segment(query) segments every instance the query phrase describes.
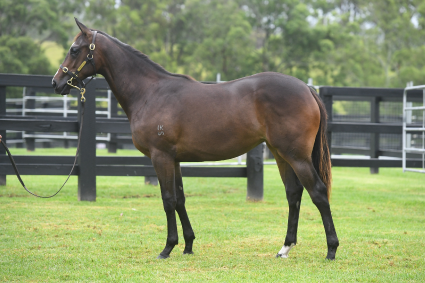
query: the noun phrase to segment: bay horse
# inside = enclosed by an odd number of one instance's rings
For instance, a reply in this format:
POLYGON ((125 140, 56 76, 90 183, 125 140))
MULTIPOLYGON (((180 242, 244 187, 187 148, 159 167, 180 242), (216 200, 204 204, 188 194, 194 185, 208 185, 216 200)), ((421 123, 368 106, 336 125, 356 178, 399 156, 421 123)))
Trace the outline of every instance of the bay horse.
POLYGON ((303 190, 306 189, 321 215, 326 235, 328 250, 327 259, 334 260, 339 243, 332 218, 329 202, 331 191, 331 171, 330 154, 326 137, 326 111, 317 93, 303 82, 291 76, 270 72, 261 73, 232 81, 211 85, 201 83, 188 76, 170 73, 141 52, 101 31, 89 29, 75 18, 80 31, 52 81, 56 93, 64 95, 69 93, 74 81, 78 82, 97 73, 103 75, 126 114, 130 122, 133 143, 138 150, 151 159, 159 180, 163 205, 167 220, 167 239, 165 247, 157 258, 167 259, 178 241, 176 210, 180 218, 185 242, 184 254, 193 254, 192 247, 195 236, 186 211, 180 162, 217 161, 236 157, 265 142, 275 157, 286 192, 289 208, 287 233, 282 249, 277 253, 277 257, 286 258, 290 250, 297 242, 297 234, 300 206, 303 190), (91 64, 84 64, 89 60, 91 64))

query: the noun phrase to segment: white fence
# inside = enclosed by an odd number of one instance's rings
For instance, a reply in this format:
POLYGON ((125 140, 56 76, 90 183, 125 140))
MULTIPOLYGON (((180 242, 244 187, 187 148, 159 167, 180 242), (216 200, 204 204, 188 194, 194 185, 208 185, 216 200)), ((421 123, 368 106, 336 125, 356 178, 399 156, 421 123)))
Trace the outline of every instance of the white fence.
MULTIPOLYGON (((65 95, 61 97, 39 96, 25 96, 26 89, 24 86, 23 91, 23 98, 14 98, 6 99, 6 103, 22 103, 22 109, 6 109, 6 113, 25 116, 35 113, 51 114, 62 114, 63 117, 69 117, 70 114, 77 115, 79 110, 71 110, 70 104, 75 101, 77 101, 77 97, 69 97, 65 95), (54 108, 27 108, 28 102, 29 100, 45 102, 50 102, 57 101, 62 102, 62 107, 54 108)), ((77 140, 77 134, 73 135, 67 132, 63 132, 61 135, 57 134, 30 134, 25 132, 22 132, 22 140, 10 140, 9 143, 23 143, 24 138, 33 138, 39 141, 47 141, 52 139, 71 140, 77 140)), ((112 92, 108 89, 107 94, 107 98, 96 98, 96 102, 107 102, 107 111, 96 111, 96 115, 103 116, 107 118, 111 118, 111 104, 110 104, 112 92)), ((97 136, 95 140, 109 142, 110 140, 110 135, 109 133, 104 136, 97 136)), ((7 131, 10 132, 17 132, 15 131, 7 131)))
POLYGON ((405 88, 403 95, 403 143, 402 160, 403 172, 408 171, 418 172, 425 173, 425 85, 415 86, 410 85, 405 88), (423 105, 414 107, 413 108, 412 103, 407 103, 407 91, 412 90, 420 90, 421 88, 423 91, 423 105), (417 154, 422 156, 422 169, 415 169, 406 167, 406 159, 407 153, 417 154), (412 126, 412 111, 422 111, 422 127, 412 126), (422 137, 421 148, 413 147, 412 144, 411 133, 422 133, 422 137))

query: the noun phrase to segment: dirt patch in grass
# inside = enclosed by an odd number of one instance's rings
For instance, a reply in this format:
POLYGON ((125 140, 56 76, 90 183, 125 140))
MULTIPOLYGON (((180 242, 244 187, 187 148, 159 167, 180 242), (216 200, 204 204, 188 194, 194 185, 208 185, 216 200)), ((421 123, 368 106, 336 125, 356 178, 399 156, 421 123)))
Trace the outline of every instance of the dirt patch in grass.
POLYGON ((12 193, 8 194, 0 194, 0 197, 7 197, 12 198, 17 197, 21 198, 22 197, 30 197, 30 195, 24 194, 17 194, 12 193))

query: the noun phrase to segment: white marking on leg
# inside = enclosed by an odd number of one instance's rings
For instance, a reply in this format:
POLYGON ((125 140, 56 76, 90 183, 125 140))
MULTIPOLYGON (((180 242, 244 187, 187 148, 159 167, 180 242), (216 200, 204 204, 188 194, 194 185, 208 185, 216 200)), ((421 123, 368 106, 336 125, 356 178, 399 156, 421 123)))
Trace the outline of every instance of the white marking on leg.
POLYGON ((289 246, 285 246, 285 244, 279 252, 278 252, 277 256, 283 258, 288 258, 289 251, 296 245, 293 243, 289 246))

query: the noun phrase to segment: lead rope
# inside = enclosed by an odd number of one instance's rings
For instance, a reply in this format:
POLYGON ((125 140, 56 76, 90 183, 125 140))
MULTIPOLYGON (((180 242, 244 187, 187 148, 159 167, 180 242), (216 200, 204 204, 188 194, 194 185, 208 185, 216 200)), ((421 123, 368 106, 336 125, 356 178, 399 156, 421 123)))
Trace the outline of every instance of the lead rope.
POLYGON ((85 100, 81 99, 82 111, 81 118, 81 122, 78 137, 78 141, 76 153, 73 165, 71 170, 67 178, 63 184, 57 192, 52 195, 48 196, 40 196, 28 190, 25 185, 21 177, 15 162, 12 155, 3 140, 1 142, 5 149, 11 162, 17 177, 23 187, 27 192, 36 197, 43 198, 51 198, 58 194, 62 189, 65 185, 69 179, 75 167, 80 147, 81 135, 83 126, 85 107, 85 100))

